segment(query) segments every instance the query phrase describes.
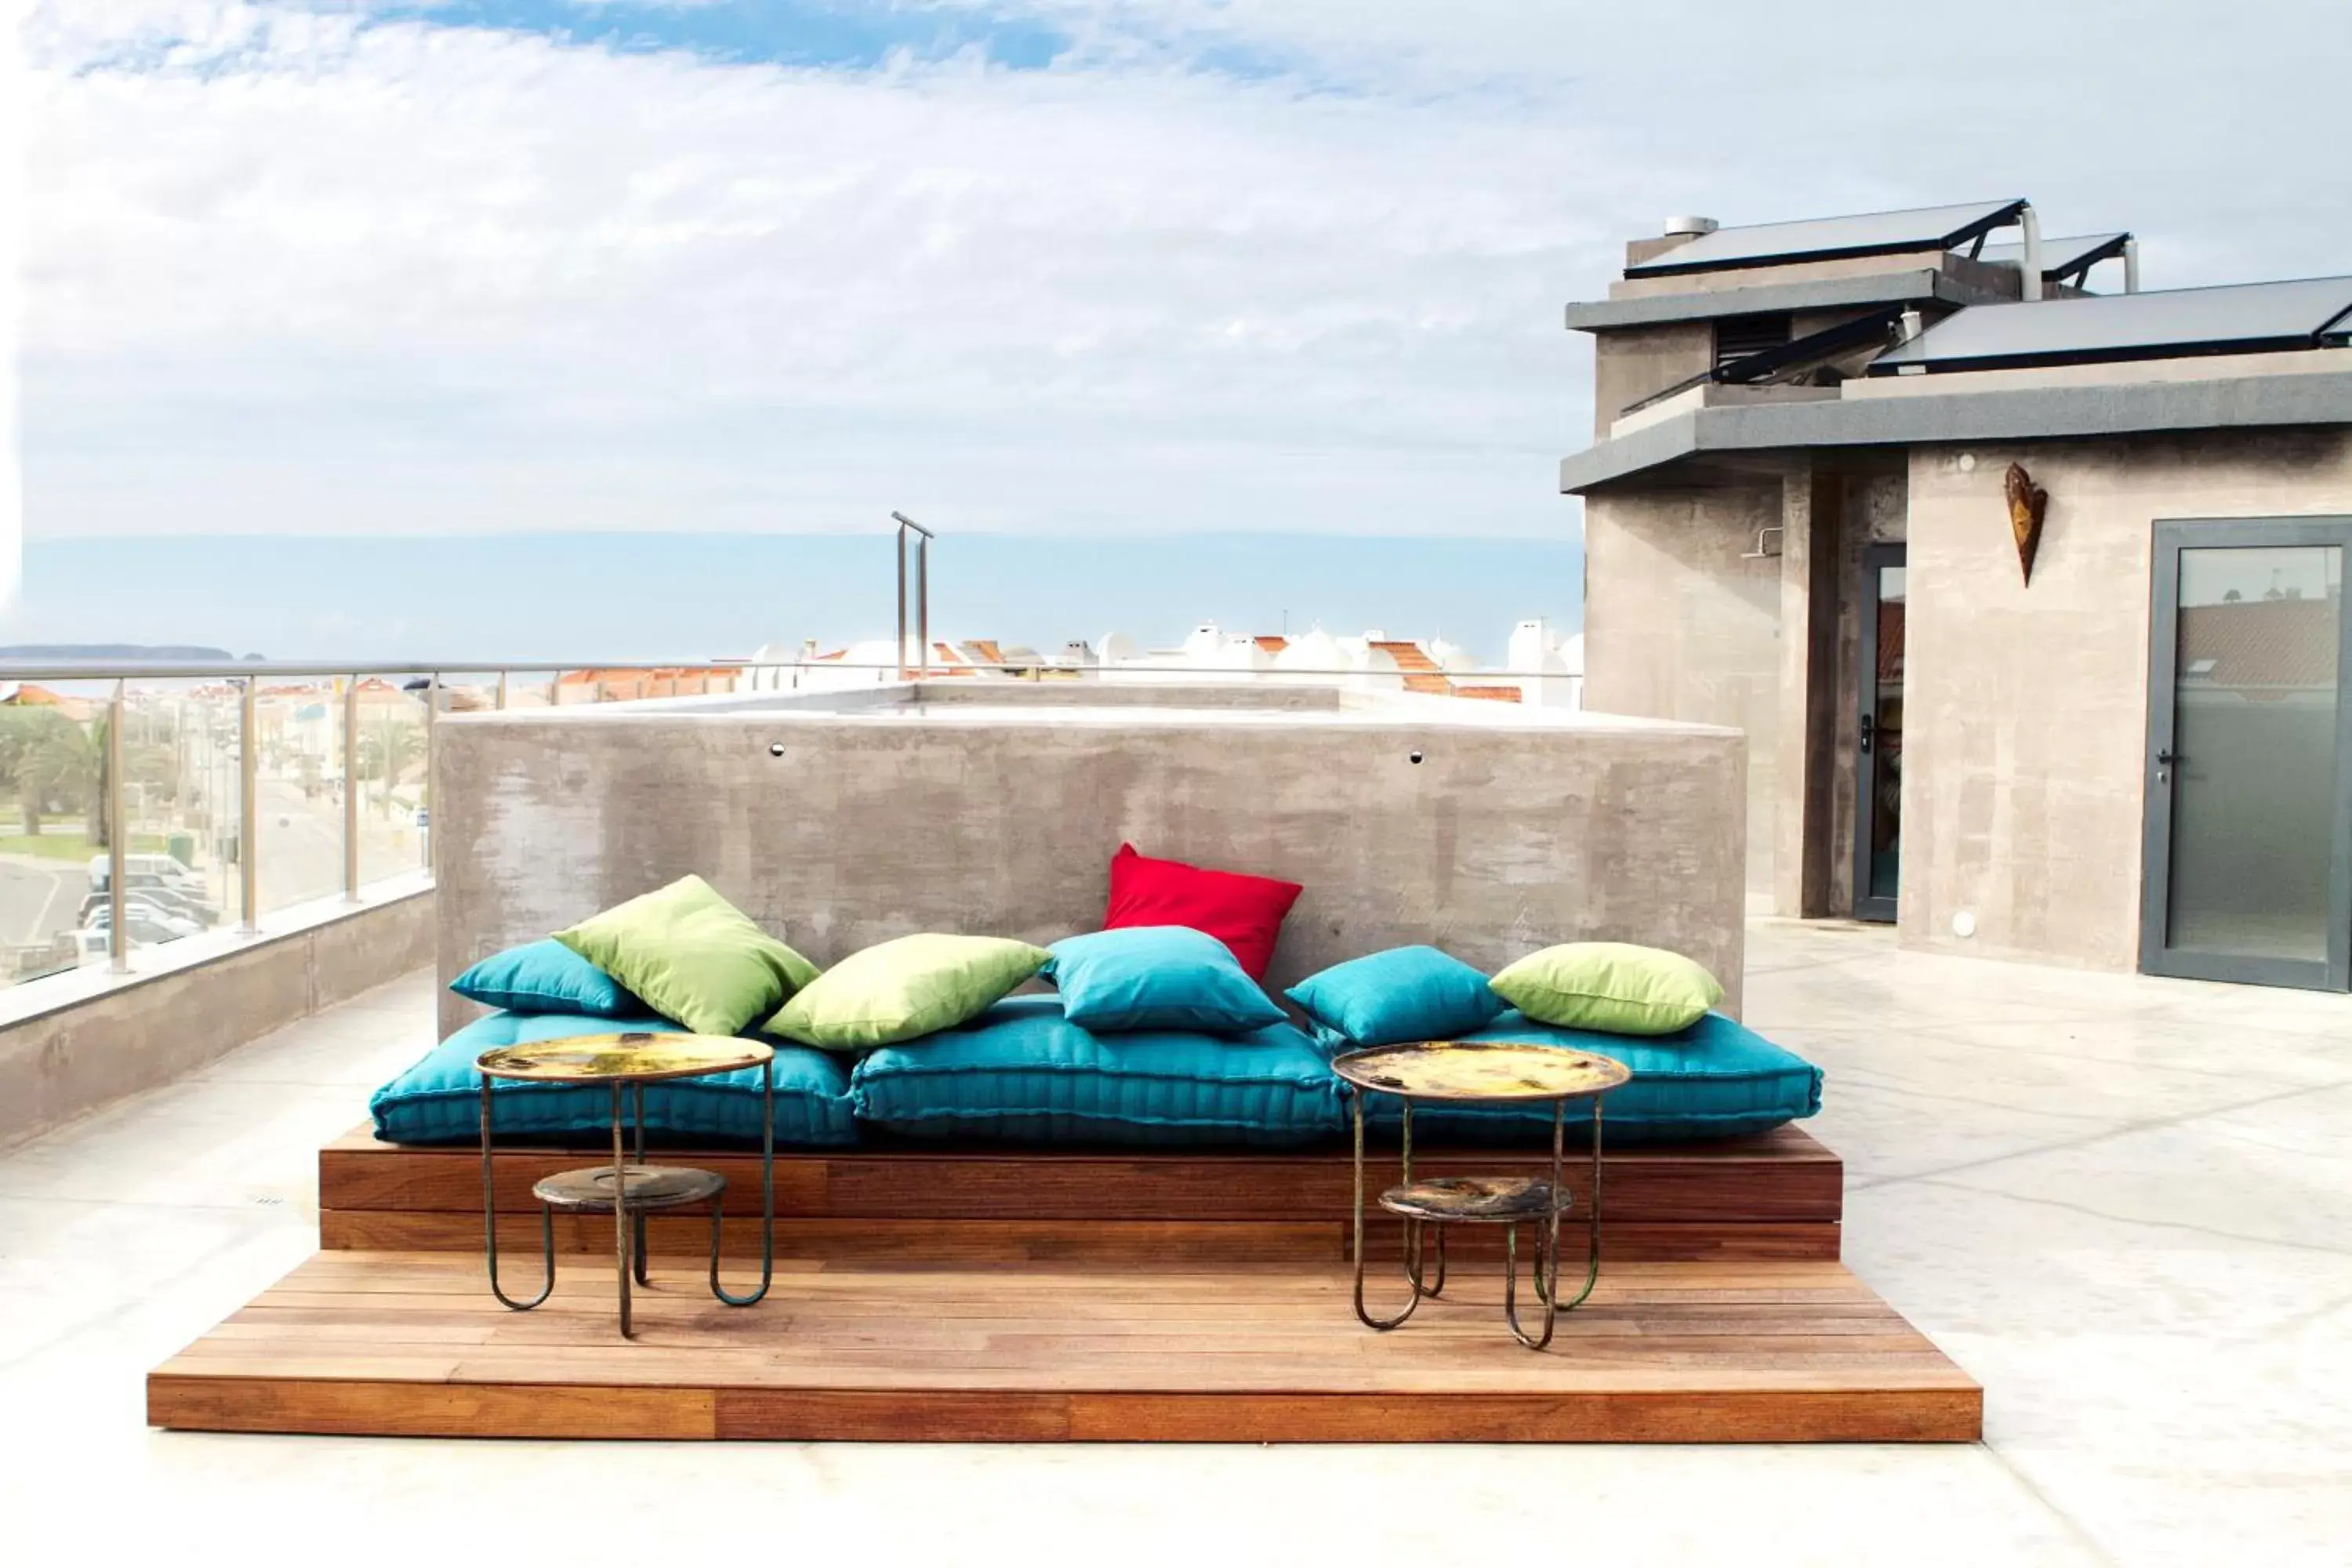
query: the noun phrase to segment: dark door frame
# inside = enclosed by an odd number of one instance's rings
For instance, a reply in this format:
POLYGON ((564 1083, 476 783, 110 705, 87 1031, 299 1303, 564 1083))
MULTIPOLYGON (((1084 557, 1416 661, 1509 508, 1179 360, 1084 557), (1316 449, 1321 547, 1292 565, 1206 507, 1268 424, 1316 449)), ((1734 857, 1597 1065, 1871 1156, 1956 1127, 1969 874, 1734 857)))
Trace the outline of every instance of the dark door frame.
POLYGON ((1856 669, 1856 740, 1853 860, 1853 914, 1856 920, 1890 922, 1897 919, 1897 898, 1872 896, 1872 845, 1877 811, 1874 786, 1878 679, 1879 574, 1883 568, 1907 566, 1907 546, 1904 542, 1873 542, 1864 547, 1857 595, 1859 634, 1856 669))
POLYGON ((2144 973, 2177 977, 2335 991, 2352 989, 2352 603, 2340 607, 2335 795, 2337 813, 2330 835, 2328 952, 2324 961, 2273 959, 2176 950, 2168 945, 2173 793, 2171 759, 2174 744, 2180 552, 2184 549, 2336 545, 2345 550, 2346 576, 2352 581, 2352 517, 2159 520, 2154 524, 2143 832, 2140 967, 2144 973))

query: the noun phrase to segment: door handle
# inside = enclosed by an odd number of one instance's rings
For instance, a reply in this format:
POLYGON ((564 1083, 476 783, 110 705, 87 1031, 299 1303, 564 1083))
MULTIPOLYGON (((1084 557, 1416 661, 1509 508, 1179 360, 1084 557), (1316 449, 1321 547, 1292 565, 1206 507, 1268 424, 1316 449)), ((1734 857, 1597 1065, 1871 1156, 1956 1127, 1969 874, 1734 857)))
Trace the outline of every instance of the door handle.
POLYGON ((1858 749, 1861 753, 1867 754, 1873 751, 1875 725, 1872 715, 1865 713, 1859 718, 1858 749))

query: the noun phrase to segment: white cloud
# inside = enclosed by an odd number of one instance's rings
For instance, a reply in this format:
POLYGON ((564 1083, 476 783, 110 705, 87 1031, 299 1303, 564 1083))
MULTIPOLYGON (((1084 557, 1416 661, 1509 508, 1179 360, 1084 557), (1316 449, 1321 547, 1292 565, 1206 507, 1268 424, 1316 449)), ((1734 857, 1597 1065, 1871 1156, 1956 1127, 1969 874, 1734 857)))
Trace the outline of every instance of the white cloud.
POLYGON ((2346 22, 2334 11, 2222 23, 2092 7, 1979 5, 1960 28, 1914 29, 1883 6, 1538 6, 1501 0, 1004 6, 1069 25, 1085 42, 1048 72, 901 60, 872 71, 804 69, 561 45, 535 36, 237 5, 53 2, 36 12, 26 377, 28 526, 38 533, 520 527, 842 528, 900 505, 953 526, 1552 532, 1572 525, 1552 465, 1589 427, 1581 344, 1559 328, 1559 303, 1602 290, 1621 240, 1675 209, 1746 220, 1988 195, 2029 194, 2060 228, 2131 224, 2150 238, 2150 283, 2352 268, 2323 93, 2263 91, 2259 73, 2346 64, 2346 22), (1237 54, 1288 71, 1244 79, 1199 67, 1237 54))

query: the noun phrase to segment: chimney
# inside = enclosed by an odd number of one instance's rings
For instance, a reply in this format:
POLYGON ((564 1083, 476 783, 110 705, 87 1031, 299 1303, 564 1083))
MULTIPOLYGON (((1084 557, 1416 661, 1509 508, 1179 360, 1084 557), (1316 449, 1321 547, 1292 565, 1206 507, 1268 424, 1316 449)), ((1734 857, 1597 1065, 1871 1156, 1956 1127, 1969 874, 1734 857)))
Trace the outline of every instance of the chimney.
POLYGON ((1662 237, 1629 241, 1626 247, 1626 266, 1639 265, 1704 235, 1716 231, 1720 226, 1714 218, 1695 215, 1676 215, 1666 219, 1662 237))

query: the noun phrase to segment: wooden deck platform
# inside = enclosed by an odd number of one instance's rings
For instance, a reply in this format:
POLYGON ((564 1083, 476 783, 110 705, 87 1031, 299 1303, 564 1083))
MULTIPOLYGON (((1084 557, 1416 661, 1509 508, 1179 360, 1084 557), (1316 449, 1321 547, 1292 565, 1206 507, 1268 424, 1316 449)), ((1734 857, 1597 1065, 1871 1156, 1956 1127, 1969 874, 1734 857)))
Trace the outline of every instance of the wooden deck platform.
MULTIPOLYGON (((1261 1152, 1117 1150, 1087 1152, 905 1146, 777 1155, 780 1247, 864 1247, 877 1256, 1024 1257, 1048 1247, 1066 1256, 1162 1255, 1172 1247, 1223 1257, 1344 1258, 1350 1198, 1351 1163, 1344 1150, 1261 1152)), ((1837 1156, 1793 1125, 1759 1137, 1612 1151, 1603 1161, 1605 1244, 1609 1257, 1628 1260, 1838 1258, 1843 1166, 1837 1156)), ((478 1251, 481 1244, 481 1176, 476 1150, 405 1148, 382 1143, 362 1128, 325 1147, 320 1162, 320 1244, 327 1248, 478 1251)), ((503 1239, 535 1247, 539 1226, 530 1187, 541 1176, 609 1157, 603 1150, 501 1152, 497 1163, 503 1239)), ((663 1158, 728 1174, 730 1215, 756 1214, 757 1157, 739 1152, 664 1154, 663 1158)), ((1430 1175, 1535 1167, 1540 1151, 1425 1151, 1415 1164, 1430 1175)), ((707 1244, 703 1221, 680 1216, 656 1221, 655 1247, 673 1257, 707 1244)), ((558 1226, 562 1247, 582 1252, 610 1250, 608 1227, 581 1216, 558 1226)), ((729 1251, 758 1250, 755 1227, 730 1222, 729 1251)), ((1571 1158, 1570 1174, 1579 1207, 1589 1198, 1584 1165, 1571 1158)), ((1394 1150, 1372 1165, 1375 1181, 1392 1181, 1394 1150)))
MULTIPOLYGON (((474 1150, 397 1149, 356 1131, 321 1151, 321 1252, 150 1375, 149 1418, 162 1426, 212 1430, 392 1435, 934 1440, 1475 1441, 1969 1441, 1980 1434, 1978 1386, 1838 1262, 1843 1164, 1799 1129, 1761 1137, 1612 1152, 1604 1163, 1604 1262, 1599 1288, 1543 1353, 1521 1349, 1500 1322, 1499 1237, 1490 1227, 1458 1227, 1446 1293, 1394 1332, 1375 1334, 1354 1319, 1346 1252, 1351 1172, 1346 1152, 1049 1151, 903 1146, 778 1156, 778 1275, 769 1300, 745 1310, 715 1304, 703 1280, 707 1220, 665 1215, 651 1222, 656 1285, 638 1298, 639 1341, 616 1335, 609 1218, 560 1218, 561 1280, 546 1306, 519 1315, 490 1299, 481 1261, 480 1165, 474 1150)), ((514 1150, 497 1161, 509 1289, 535 1289, 539 1259, 535 1179, 599 1159, 600 1151, 514 1150)), ((729 1279, 739 1289, 756 1247, 756 1163, 749 1155, 677 1154, 730 1175, 729 1279)), ((1424 1151, 1422 1174, 1516 1169, 1540 1154, 1424 1151)), ((1401 1302, 1397 1225, 1374 1222, 1378 1311, 1401 1302)), ((1588 1198, 1584 1168, 1571 1162, 1578 1212, 1588 1198)))
MULTIPOLYGON (((1825 1260, 1614 1263, 1544 1353, 1510 1342, 1499 1319, 1500 1280, 1490 1268, 1463 1270, 1402 1329, 1379 1335, 1356 1323, 1346 1268, 1330 1262, 1244 1263, 1209 1268, 1043 1262, 981 1268, 803 1255, 781 1260, 773 1291, 761 1306, 733 1310, 713 1302, 698 1270, 664 1268, 639 1299, 639 1340, 617 1338, 609 1260, 566 1258, 553 1299, 533 1313, 509 1313, 487 1296, 479 1258, 457 1253, 323 1251, 149 1376, 149 1416, 156 1426, 218 1431, 573 1437, 1060 1441, 1970 1441, 1979 1435, 1979 1387, 1840 1264, 1825 1260)), ((1402 1283, 1383 1269, 1381 1301, 1393 1303, 1402 1283)))

